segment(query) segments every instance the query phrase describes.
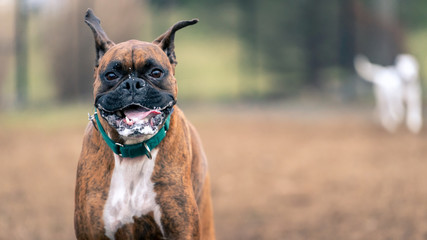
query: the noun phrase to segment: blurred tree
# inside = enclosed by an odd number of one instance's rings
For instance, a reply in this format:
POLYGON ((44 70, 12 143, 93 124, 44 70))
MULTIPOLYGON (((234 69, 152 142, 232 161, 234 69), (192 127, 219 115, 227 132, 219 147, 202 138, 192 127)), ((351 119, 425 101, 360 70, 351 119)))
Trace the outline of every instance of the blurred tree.
POLYGON ((340 67, 344 69, 349 71, 353 71, 353 65, 354 57, 357 53, 356 52, 356 38, 355 13, 354 9, 356 0, 348 0, 344 1, 340 1, 339 4, 339 63, 340 67))
POLYGON ((55 78, 58 100, 65 101, 88 98, 91 94, 91 83, 92 74, 90 70, 94 64, 94 58, 91 54, 89 41, 92 40, 90 32, 85 32, 84 16, 86 9, 93 6, 93 0, 86 1, 77 0, 64 3, 64 8, 56 9, 53 16, 49 18, 45 35, 51 62, 53 74, 55 78))
POLYGON ((389 65, 394 63, 395 56, 400 53, 406 52, 406 48, 404 32, 397 15, 397 2, 394 0, 387 1, 383 0, 378 0, 374 1, 368 1, 365 3, 361 1, 355 1, 354 8, 356 28, 357 52, 366 55, 372 61, 378 64, 385 65, 389 65))
POLYGON ((238 28, 239 38, 244 39, 243 43, 245 44, 241 47, 240 52, 241 57, 240 60, 240 72, 245 74, 240 74, 239 87, 241 94, 246 95, 252 95, 257 94, 255 88, 258 75, 258 71, 259 63, 258 65, 259 57, 258 53, 259 49, 258 40, 259 35, 258 30, 258 21, 257 17, 258 13, 257 10, 258 8, 256 0, 237 0, 237 3, 240 7, 240 20, 238 23, 238 28))
POLYGON ((260 5, 259 11, 260 17, 259 16, 260 26, 259 30, 260 38, 261 56, 263 69, 272 80, 274 87, 270 93, 273 96, 280 96, 293 94, 300 85, 304 77, 304 70, 302 64, 305 58, 303 49, 304 43, 304 35, 302 31, 303 27, 297 23, 302 18, 303 8, 303 1, 287 1, 273 0, 260 5))
POLYGON ((423 30, 426 28, 427 18, 426 10, 427 8, 427 1, 423 0, 398 0, 396 8, 395 6, 395 11, 397 11, 397 17, 401 20, 403 25, 407 28, 413 30, 423 30))
POLYGON ((57 86, 58 96, 59 100, 63 101, 67 101, 79 99, 88 99, 92 96, 93 70, 95 62, 95 52, 94 41, 92 33, 88 27, 84 22, 84 17, 85 13, 88 8, 93 8, 99 18, 108 36, 115 42, 125 41, 131 39, 138 39, 142 30, 142 8, 140 8, 141 2, 136 0, 116 1, 107 4, 103 1, 89 0, 77 0, 66 2, 63 8, 57 10, 49 19, 49 23, 45 35, 49 50, 53 72, 57 86), (126 13, 126 17, 122 17, 116 13, 126 13))
POLYGON ((29 10, 25 0, 15 0, 15 48, 16 66, 15 64, 16 72, 16 92, 17 104, 20 108, 26 105, 28 98, 28 34, 28 12, 29 10))
POLYGON ((338 30, 337 23, 338 13, 337 0, 326 0, 321 3, 315 0, 293 1, 269 1, 270 4, 262 4, 259 10, 261 15, 259 18, 262 23, 261 34, 261 43, 265 69, 274 73, 274 84, 275 86, 273 94, 282 96, 296 93, 298 89, 305 86, 317 88, 321 86, 321 70, 326 67, 336 64, 338 52, 337 48, 338 38, 338 30))
POLYGON ((335 0, 326 0, 321 2, 319 1, 313 0, 311 1, 307 1, 304 7, 301 20, 300 20, 303 26, 303 33, 304 43, 303 50, 305 53, 306 63, 305 61, 306 70, 305 83, 309 86, 316 88, 321 87, 322 80, 319 72, 324 68, 329 66, 336 65, 339 51, 337 47, 338 28, 337 23, 339 10, 337 7, 339 1, 335 0))

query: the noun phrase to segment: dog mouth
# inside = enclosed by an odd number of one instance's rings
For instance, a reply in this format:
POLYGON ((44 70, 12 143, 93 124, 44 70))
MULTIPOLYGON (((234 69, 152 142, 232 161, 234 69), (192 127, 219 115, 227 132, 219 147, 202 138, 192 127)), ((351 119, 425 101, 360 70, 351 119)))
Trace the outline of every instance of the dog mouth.
POLYGON ((152 109, 142 106, 138 104, 132 104, 123 108, 112 111, 105 110, 102 106, 98 105, 98 108, 101 116, 107 121, 110 126, 114 127, 121 136, 128 137, 136 137, 144 135, 154 135, 159 129, 171 111, 173 104, 169 104, 165 107, 161 108, 156 108, 152 109))

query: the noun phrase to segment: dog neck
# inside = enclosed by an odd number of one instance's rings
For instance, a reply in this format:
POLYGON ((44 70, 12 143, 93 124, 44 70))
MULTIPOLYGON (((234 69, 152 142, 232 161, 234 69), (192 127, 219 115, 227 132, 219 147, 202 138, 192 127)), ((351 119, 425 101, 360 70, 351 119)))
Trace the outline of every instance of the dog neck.
POLYGON ((164 139, 169 128, 170 121, 171 115, 168 116, 164 124, 154 136, 149 139, 145 141, 134 144, 129 144, 129 145, 118 143, 111 139, 105 131, 101 124, 97 113, 95 111, 94 117, 96 121, 98 129, 104 140, 113 152, 121 157, 133 158, 145 155, 149 158, 152 158, 151 154, 151 150, 158 146, 163 139, 164 139))

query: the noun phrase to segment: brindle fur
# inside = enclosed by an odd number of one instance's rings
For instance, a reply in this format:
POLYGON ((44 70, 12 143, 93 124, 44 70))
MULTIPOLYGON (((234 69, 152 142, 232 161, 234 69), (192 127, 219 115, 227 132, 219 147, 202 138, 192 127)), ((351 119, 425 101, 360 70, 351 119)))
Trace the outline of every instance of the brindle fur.
MULTIPOLYGON (((209 178, 207 170, 207 162, 200 139, 195 129, 189 122, 179 108, 175 106, 171 117, 170 128, 160 145, 151 179, 156 193, 156 201, 161 209, 161 222, 164 232, 164 237, 153 217, 153 212, 143 216, 134 216, 134 223, 130 223, 123 226, 115 232, 115 239, 215 239, 214 230, 209 178)), ((107 199, 114 165, 114 155, 102 138, 99 131, 89 122, 85 131, 82 149, 78 164, 75 194, 75 231, 77 239, 106 239, 103 218, 103 209, 107 199)), ((157 39, 154 44, 132 40, 114 45, 108 38, 100 27, 96 23, 96 16, 91 27, 94 32, 97 45, 97 59, 94 76, 94 98, 98 95, 109 91, 110 87, 101 81, 100 74, 110 61, 118 60, 126 67, 137 69, 149 59, 155 60, 170 71, 169 79, 154 86, 170 93, 176 97, 177 93, 176 81, 173 75, 176 63, 174 51, 170 56, 166 53, 161 42, 167 36, 167 32, 157 39), (102 30, 102 34, 98 37, 96 31, 102 30)), ((120 142, 124 141, 113 128, 108 125, 104 119, 100 118, 101 124, 114 140, 120 142)))

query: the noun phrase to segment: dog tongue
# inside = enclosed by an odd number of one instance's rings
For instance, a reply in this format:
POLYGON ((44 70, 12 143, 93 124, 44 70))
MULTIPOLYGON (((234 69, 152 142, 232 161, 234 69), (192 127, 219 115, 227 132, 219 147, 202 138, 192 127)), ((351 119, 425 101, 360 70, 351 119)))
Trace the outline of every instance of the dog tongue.
POLYGON ((142 120, 151 114, 156 115, 160 114, 162 113, 156 110, 148 110, 142 107, 137 107, 139 108, 134 108, 125 110, 123 111, 126 117, 125 120, 126 124, 131 125, 132 125, 138 121, 142 120))

